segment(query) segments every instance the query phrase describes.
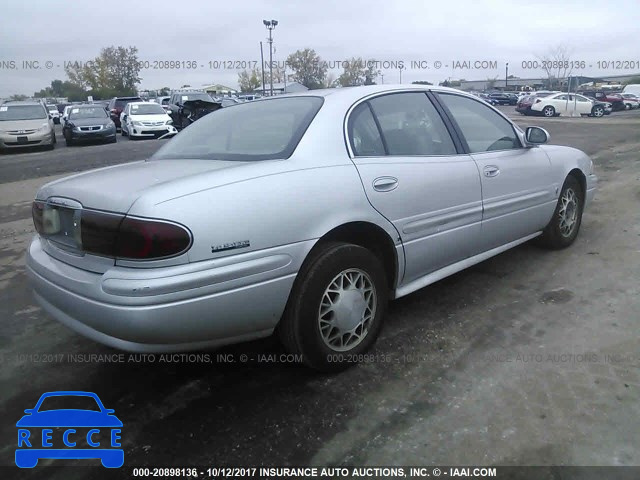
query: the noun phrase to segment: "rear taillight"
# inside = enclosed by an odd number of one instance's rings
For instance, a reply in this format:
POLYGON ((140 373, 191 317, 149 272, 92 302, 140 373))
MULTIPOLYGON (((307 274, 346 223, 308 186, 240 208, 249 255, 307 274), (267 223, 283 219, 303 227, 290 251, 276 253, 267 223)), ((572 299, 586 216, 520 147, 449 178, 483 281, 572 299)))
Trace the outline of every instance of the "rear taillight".
POLYGON ((115 247, 115 257, 143 260, 170 257, 185 252, 191 245, 191 236, 187 229, 177 224, 160 221, 125 217, 119 229, 117 241, 115 247))
MULTIPOLYGON (((192 238, 188 229, 178 224, 166 221, 140 218, 134 218, 119 214, 82 209, 76 211, 80 216, 79 238, 76 239, 76 247, 87 253, 103 256, 125 259, 142 260, 152 260, 177 256, 188 250, 191 245, 192 238)), ((32 205, 32 216, 36 230, 40 235, 49 236, 51 228, 46 227, 52 220, 46 218, 46 206, 44 202, 35 201, 32 205)))
POLYGON ((32 216, 34 224, 36 230, 39 234, 43 234, 43 218, 44 204, 40 202, 34 201, 32 204, 32 216))

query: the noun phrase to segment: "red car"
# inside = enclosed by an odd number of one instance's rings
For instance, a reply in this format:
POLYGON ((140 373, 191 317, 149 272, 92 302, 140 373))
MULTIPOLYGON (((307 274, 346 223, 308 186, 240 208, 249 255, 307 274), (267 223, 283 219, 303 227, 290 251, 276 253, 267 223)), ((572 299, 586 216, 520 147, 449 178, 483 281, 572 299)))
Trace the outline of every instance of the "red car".
POLYGON ((620 94, 612 93, 604 91, 596 91, 593 90, 589 91, 576 92, 578 93, 587 96, 595 98, 597 101, 610 103, 612 107, 612 111, 616 111, 625 110, 626 106, 623 98, 620 94))
POLYGON ((114 97, 109 103, 107 108, 109 112, 110 116, 112 120, 116 126, 116 130, 120 130, 121 127, 120 116, 122 112, 128 103, 135 102, 143 102, 142 98, 138 97, 114 97))

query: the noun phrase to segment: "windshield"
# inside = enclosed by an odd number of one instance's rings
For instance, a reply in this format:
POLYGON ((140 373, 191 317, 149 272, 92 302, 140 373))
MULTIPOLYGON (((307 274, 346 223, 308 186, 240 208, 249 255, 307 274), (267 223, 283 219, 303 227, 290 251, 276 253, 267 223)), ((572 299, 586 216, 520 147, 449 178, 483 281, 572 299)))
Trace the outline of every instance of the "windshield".
POLYGON ((165 111, 160 105, 156 104, 148 103, 150 104, 132 105, 131 106, 130 114, 133 116, 138 115, 146 115, 161 114, 166 115, 165 111))
POLYGON ((30 120, 43 119, 47 118, 47 114, 42 106, 38 105, 4 105, 0 107, 0 121, 30 120))
POLYGON ((195 100, 202 100, 211 102, 215 101, 208 94, 204 93, 189 93, 187 94, 181 94, 181 95, 178 100, 180 102, 195 100))
POLYGON ((107 113, 103 107, 88 107, 83 108, 72 108, 69 115, 69 119, 92 118, 107 118, 107 113))
POLYGON ((152 159, 206 159, 250 161, 287 158, 291 155, 311 122, 323 103, 323 98, 309 96, 272 99, 240 104, 232 108, 219 110, 204 117, 184 130, 156 153, 152 159))

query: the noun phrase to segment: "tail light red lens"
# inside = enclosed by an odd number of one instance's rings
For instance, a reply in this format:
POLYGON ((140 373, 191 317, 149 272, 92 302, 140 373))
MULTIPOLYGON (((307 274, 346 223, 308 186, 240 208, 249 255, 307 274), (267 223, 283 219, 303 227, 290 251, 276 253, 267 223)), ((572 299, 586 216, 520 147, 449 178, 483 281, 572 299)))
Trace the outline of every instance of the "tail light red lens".
POLYGON ((183 227, 176 224, 158 221, 125 217, 119 229, 117 241, 115 247, 115 257, 138 259, 153 259, 174 256, 184 252, 190 247, 191 237, 188 231, 183 227))
MULTIPOLYGON (((124 215, 83 209, 80 215, 80 239, 76 241, 76 248, 85 252, 97 255, 124 259, 141 260, 153 260, 177 256, 187 251, 191 245, 192 239, 189 229, 178 224, 165 221, 128 217, 124 215)), ((44 215, 45 203, 36 201, 32 205, 32 213, 35 229, 41 235, 48 236, 44 215)))

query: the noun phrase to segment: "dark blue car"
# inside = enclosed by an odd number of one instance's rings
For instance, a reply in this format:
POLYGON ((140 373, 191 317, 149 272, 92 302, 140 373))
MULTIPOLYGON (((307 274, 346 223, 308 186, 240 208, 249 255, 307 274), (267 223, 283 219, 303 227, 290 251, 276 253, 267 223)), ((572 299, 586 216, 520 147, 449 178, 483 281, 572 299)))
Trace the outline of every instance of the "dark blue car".
POLYGON ((18 432, 18 447, 15 453, 16 466, 23 468, 34 468, 40 459, 100 459, 104 467, 117 468, 124 464, 124 452, 120 443, 122 423, 114 414, 114 410, 106 409, 95 393, 78 391, 47 392, 41 396, 34 408, 25 410, 26 415, 17 422, 18 432), (64 405, 80 405, 84 408, 68 408, 64 405), (54 442, 61 443, 60 448, 54 447, 54 442), (63 408, 50 408, 61 404, 63 408))

